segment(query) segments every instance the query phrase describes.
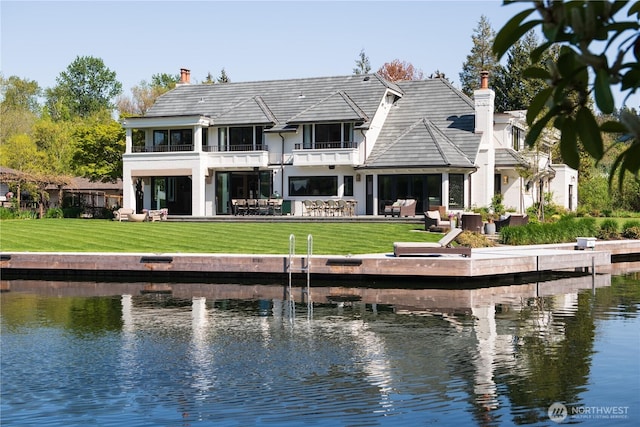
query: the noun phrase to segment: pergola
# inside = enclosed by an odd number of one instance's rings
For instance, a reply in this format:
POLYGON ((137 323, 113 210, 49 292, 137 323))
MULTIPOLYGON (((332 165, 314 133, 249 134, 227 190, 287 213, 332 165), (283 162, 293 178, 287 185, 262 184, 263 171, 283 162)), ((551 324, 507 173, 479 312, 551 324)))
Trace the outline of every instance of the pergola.
POLYGON ((2 166, 0 166, 0 182, 16 184, 17 189, 16 196, 19 207, 21 204, 21 188, 26 183, 32 183, 37 187, 39 196, 38 202, 39 214, 40 219, 44 216, 44 197, 47 185, 53 185, 62 186, 72 184, 72 178, 67 176, 55 175, 48 175, 40 173, 24 172, 2 166))

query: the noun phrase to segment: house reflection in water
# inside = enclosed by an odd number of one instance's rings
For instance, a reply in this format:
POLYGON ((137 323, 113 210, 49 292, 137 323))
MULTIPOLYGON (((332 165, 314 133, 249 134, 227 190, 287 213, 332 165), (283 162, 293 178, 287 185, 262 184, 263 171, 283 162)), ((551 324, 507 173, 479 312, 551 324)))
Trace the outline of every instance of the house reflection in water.
MULTIPOLYGON (((186 339, 190 342, 185 361, 191 368, 189 400, 206 399, 213 391, 230 386, 220 378, 219 366, 232 366, 241 360, 249 366, 258 366, 269 358, 258 378, 243 379, 265 390, 275 390, 283 375, 301 378, 311 394, 329 386, 343 374, 351 394, 363 401, 375 402, 378 412, 392 414, 403 401, 402 389, 410 383, 415 396, 428 396, 441 404, 452 399, 466 399, 479 423, 494 422, 493 415, 507 398, 514 406, 519 396, 500 396, 510 388, 497 385, 503 382, 505 373, 524 383, 539 368, 524 349, 523 336, 543 339, 550 346, 567 338, 561 319, 570 318, 578 308, 578 290, 611 285, 611 276, 604 274, 592 278, 577 277, 539 283, 470 289, 387 289, 332 287, 313 287, 314 315, 308 319, 301 292, 297 292, 298 318, 290 313, 283 286, 173 283, 110 283, 3 281, 3 288, 12 293, 33 293, 51 296, 121 296, 122 345, 120 351, 119 372, 126 387, 127 381, 143 363, 151 363, 141 348, 140 340, 158 339, 169 343, 174 339, 186 339), (359 373, 343 373, 338 362, 330 364, 332 358, 352 361, 359 373), (277 360, 290 364, 279 374, 270 372, 277 360)), ((584 379, 574 378, 573 387, 579 387, 584 379)))

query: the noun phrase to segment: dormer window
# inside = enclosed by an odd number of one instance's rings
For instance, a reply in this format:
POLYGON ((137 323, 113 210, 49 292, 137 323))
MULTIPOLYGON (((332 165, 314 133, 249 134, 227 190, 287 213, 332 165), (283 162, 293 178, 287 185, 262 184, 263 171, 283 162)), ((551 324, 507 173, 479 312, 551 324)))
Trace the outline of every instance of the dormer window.
POLYGON ((304 125, 303 130, 303 149, 321 149, 352 148, 354 145, 354 123, 325 123, 304 125))

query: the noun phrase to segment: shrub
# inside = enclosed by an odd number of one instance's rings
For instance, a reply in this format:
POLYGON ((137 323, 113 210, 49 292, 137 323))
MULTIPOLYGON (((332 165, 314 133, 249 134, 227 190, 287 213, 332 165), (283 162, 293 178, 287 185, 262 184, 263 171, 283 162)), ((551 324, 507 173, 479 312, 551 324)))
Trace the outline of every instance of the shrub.
POLYGON ((607 240, 615 240, 620 238, 620 234, 618 230, 618 224, 616 220, 610 219, 605 219, 600 225, 600 229, 596 237, 600 239, 607 240))
POLYGON ((82 213, 83 209, 79 207, 69 207, 67 208, 63 208, 63 214, 64 218, 79 218, 81 213, 82 213))
POLYGON ((575 241, 576 237, 592 236, 596 236, 598 229, 594 218, 587 218, 575 219, 571 217, 564 217, 557 222, 551 223, 530 223, 524 226, 506 227, 501 230, 501 242, 505 244, 514 245, 522 245, 545 244, 571 242, 575 241))
POLYGON ((629 227, 623 231, 623 237, 630 239, 640 239, 640 227, 629 227))
POLYGON ((622 237, 630 239, 640 239, 640 220, 634 220, 630 220, 626 221, 622 226, 622 237))
POLYGON ((471 247, 471 248, 490 247, 495 246, 494 242, 486 237, 486 236, 476 232, 465 231, 456 237, 456 242, 462 246, 471 247))
POLYGON ((45 215, 45 218, 63 218, 64 216, 63 210, 60 208, 52 208, 48 209, 45 215))

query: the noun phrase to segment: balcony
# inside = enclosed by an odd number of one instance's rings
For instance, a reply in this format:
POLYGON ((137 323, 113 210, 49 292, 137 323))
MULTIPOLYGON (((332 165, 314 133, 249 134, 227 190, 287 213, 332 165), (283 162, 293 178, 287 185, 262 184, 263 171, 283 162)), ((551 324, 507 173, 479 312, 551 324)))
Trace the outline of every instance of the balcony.
POLYGON ((211 168, 238 167, 248 167, 252 168, 257 167, 263 168, 268 166, 269 160, 268 146, 264 144, 252 145, 254 144, 248 144, 244 145, 232 145, 227 147, 209 146, 203 147, 203 151, 207 153, 207 166, 211 168))
POLYGON ((194 146, 191 144, 185 144, 181 145, 169 145, 147 146, 132 146, 132 153, 148 153, 171 152, 188 152, 194 150, 194 146))
POLYGON ((293 164, 297 166, 311 166, 340 165, 355 166, 359 164, 359 158, 358 154, 357 143, 353 142, 315 142, 312 147, 306 147, 302 144, 296 144, 293 153, 293 164))

